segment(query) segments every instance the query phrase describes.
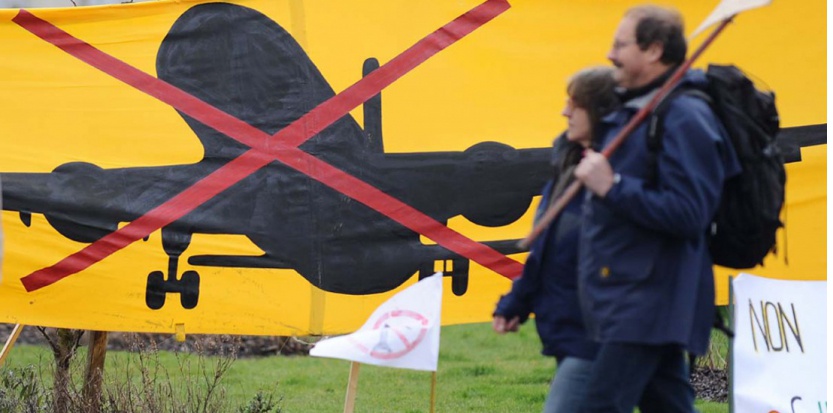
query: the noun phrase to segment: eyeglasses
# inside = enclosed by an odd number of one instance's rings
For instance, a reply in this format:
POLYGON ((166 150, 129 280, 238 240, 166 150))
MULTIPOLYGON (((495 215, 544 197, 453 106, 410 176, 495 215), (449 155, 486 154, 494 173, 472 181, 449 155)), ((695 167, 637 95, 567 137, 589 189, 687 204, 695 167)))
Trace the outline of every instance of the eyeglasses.
POLYGON ((634 40, 627 41, 623 41, 615 40, 612 47, 615 50, 619 50, 623 48, 636 43, 636 41, 634 40))

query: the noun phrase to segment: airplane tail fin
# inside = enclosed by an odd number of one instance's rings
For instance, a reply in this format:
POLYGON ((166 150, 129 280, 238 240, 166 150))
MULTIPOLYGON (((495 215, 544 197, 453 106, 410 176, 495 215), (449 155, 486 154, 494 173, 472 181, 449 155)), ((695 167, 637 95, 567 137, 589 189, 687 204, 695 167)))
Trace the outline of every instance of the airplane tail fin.
MULTIPOLYGON (((366 147, 369 152, 376 153, 384 153, 384 149, 382 133, 381 108, 381 92, 368 99, 363 105, 364 127, 364 133, 366 141, 366 147)), ((369 58, 365 60, 363 67, 363 77, 367 76, 372 72, 380 67, 378 60, 374 58, 369 58)))

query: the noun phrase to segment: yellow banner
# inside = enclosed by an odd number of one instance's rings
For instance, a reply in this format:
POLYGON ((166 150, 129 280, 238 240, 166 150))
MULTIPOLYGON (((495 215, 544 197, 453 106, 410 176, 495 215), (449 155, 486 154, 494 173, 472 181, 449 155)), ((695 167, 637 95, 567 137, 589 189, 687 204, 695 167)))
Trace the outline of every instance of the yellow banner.
MULTIPOLYGON (((4 250, 0 322, 98 330, 283 335, 330 334, 354 331, 380 303, 421 276, 448 269, 442 319, 445 324, 486 321, 525 258, 513 245, 530 230, 532 213, 547 172, 550 140, 567 126, 560 114, 568 76, 587 65, 603 64, 617 23, 632 1, 459 1, 455 2, 258 0, 223 3, 159 2, 65 9, 0 10, 0 65, 2 166, 4 250)), ((826 3, 815 1, 779 3, 740 15, 699 62, 734 63, 776 90, 783 128, 797 128, 826 123, 826 3)), ((756 274, 826 280, 826 146, 801 142, 800 161, 788 164, 786 223, 777 251, 756 274)), ((712 5, 675 1, 692 29, 709 14, 712 5)), ((725 302, 726 270, 718 272, 718 302, 725 302)))

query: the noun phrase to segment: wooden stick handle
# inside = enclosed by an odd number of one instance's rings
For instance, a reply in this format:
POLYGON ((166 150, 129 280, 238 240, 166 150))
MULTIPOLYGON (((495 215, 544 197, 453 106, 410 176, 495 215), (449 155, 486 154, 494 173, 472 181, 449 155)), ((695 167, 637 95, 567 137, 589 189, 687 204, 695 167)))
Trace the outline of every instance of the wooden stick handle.
POLYGON ((434 413, 435 411, 436 393, 436 387, 437 375, 436 371, 433 371, 432 374, 431 388, 430 407, 430 413, 434 413))
POLYGON ((353 413, 358 383, 359 371, 360 363, 353 361, 351 364, 351 368, 349 376, 344 408, 344 413, 353 413))
POLYGON ((532 243, 554 220, 567 204, 578 193, 582 186, 579 181, 573 181, 555 201, 550 206, 540 218, 529 234, 519 242, 519 246, 524 249, 528 249, 532 243))

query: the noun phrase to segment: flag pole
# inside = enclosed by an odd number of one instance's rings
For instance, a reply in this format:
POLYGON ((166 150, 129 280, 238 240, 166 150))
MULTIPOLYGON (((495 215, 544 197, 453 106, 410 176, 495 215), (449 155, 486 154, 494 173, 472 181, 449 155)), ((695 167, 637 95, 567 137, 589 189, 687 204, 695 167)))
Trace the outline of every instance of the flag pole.
MULTIPOLYGON (((728 395, 729 413, 735 413, 734 386, 734 370, 733 366, 734 360, 734 337, 728 337, 728 345, 727 364, 726 366, 728 378, 728 395)), ((732 332, 736 331, 735 318, 735 308, 733 284, 733 275, 728 275, 728 321, 729 326, 732 332)))
POLYGON ((17 323, 13 329, 5 344, 0 352, 0 366, 2 366, 11 349, 18 338, 24 326, 23 324, 17 323))
POLYGON ((357 389, 360 363, 358 362, 352 361, 349 376, 347 390, 345 398, 344 413, 353 413, 355 400, 357 389))
MULTIPOLYGON (((620 132, 614 137, 601 153, 608 158, 624 141, 647 117, 667 94, 676 86, 695 61, 733 19, 734 15, 721 21, 720 25, 701 44, 690 57, 683 62, 648 103, 636 113, 620 132)), ((557 217, 569 201, 580 191, 582 184, 577 180, 570 184, 565 190, 544 213, 528 235, 517 244, 522 248, 529 248, 532 243, 557 217)))
POLYGON ((436 384, 437 372, 433 370, 432 375, 431 386, 430 409, 430 413, 435 413, 436 390, 436 384))

